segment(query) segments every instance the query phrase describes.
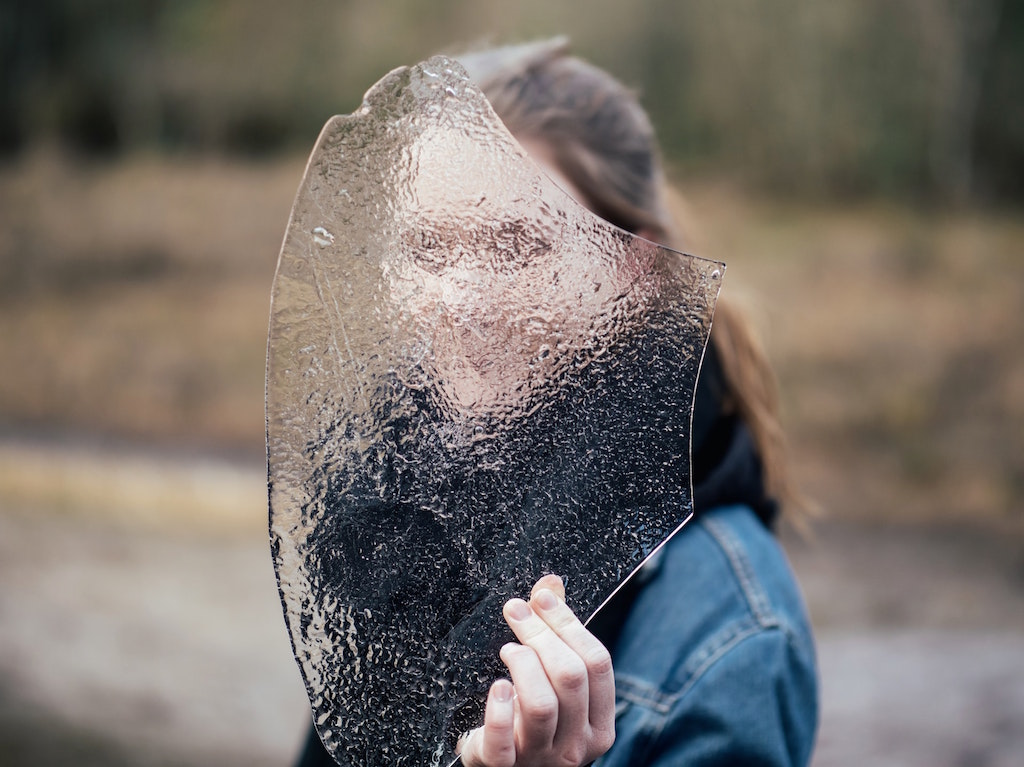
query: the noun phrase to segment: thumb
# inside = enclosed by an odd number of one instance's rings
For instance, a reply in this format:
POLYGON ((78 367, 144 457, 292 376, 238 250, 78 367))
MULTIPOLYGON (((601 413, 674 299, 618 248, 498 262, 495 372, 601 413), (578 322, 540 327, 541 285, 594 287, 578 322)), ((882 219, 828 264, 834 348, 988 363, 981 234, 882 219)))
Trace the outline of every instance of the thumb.
POLYGON ((491 686, 486 705, 484 726, 470 731, 460 738, 457 749, 464 767, 514 767, 516 760, 516 754, 514 732, 514 714, 513 685, 507 680, 498 680, 491 686))

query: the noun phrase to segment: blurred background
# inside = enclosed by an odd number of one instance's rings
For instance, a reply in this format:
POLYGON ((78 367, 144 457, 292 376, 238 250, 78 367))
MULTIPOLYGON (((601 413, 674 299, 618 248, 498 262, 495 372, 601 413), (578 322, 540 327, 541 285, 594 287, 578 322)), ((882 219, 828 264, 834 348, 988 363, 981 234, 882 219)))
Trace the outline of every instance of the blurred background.
POLYGON ((280 765, 292 760, 309 716, 284 630, 266 540, 263 379, 269 296, 277 255, 306 156, 328 117, 357 109, 363 92, 389 70, 439 52, 567 33, 579 53, 637 89, 660 135, 690 251, 728 262, 724 293, 753 313, 777 366, 797 478, 825 512, 809 538, 782 531, 816 623, 823 680, 823 719, 816 765, 1020 765, 1024 759, 1024 156, 1024 4, 992 0, 750 0, 738 2, 420 0, 368 4, 337 0, 6 0, 0 7, 0 765, 280 765))

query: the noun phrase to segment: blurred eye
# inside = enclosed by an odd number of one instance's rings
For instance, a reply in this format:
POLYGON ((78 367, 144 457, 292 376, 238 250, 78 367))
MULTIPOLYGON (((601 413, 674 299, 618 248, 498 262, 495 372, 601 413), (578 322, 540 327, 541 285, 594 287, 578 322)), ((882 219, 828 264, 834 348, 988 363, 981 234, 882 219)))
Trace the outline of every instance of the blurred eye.
POLYGON ((500 264, 523 266, 552 248, 550 242, 539 233, 534 232, 528 224, 518 220, 495 222, 488 233, 490 248, 493 252, 494 259, 500 264))
POLYGON ((439 274, 448 266, 451 259, 450 250, 437 231, 428 227, 421 227, 407 233, 404 239, 414 263, 421 268, 434 274, 439 274))
POLYGON ((402 237, 413 262, 422 269, 437 274, 467 259, 480 265, 489 264, 499 269, 514 269, 521 268, 552 249, 551 243, 544 233, 528 222, 517 220, 497 220, 483 223, 463 221, 438 224, 434 222, 410 230, 402 237))

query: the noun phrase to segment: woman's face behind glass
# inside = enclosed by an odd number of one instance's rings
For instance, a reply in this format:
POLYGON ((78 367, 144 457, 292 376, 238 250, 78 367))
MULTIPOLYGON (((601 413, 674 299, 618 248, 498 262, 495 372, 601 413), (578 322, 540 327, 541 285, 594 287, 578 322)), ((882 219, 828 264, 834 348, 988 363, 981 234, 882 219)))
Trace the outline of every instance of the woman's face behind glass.
POLYGON ((391 273, 391 290, 426 350, 422 362, 453 409, 464 416, 527 408, 539 391, 570 361, 591 353, 612 340, 620 298, 635 291, 649 270, 654 248, 624 248, 619 233, 585 231, 589 218, 550 181, 578 200, 583 198, 553 163, 546 147, 533 141, 524 145, 549 178, 539 175, 522 189, 491 188, 489 164, 494 160, 469 141, 458 149, 457 183, 448 159, 455 136, 448 136, 444 153, 424 144, 417 156, 416 217, 403 234, 404 257, 391 273), (601 238, 618 237, 620 241, 603 247, 601 238), (625 253, 616 258, 606 257, 611 252, 625 253))

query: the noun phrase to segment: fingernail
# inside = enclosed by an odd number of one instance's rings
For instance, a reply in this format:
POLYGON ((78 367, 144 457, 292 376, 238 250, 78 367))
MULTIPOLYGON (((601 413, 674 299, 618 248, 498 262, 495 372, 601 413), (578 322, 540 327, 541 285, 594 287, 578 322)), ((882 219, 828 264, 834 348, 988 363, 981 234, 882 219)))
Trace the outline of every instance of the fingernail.
POLYGON ((513 599, 508 602, 506 607, 508 616, 513 619, 519 621, 527 620, 531 616, 532 612, 528 604, 520 599, 513 599))
POLYGON ((542 610, 550 610, 556 608, 559 601, 554 592, 548 589, 541 589, 534 595, 533 600, 542 610))
POLYGON ((500 649, 500 654, 517 653, 523 649, 521 645, 515 642, 508 642, 500 649))
POLYGON ((499 683, 495 685, 494 694, 495 699, 500 702, 508 702, 512 700, 513 694, 513 686, 510 684, 505 684, 499 683))

